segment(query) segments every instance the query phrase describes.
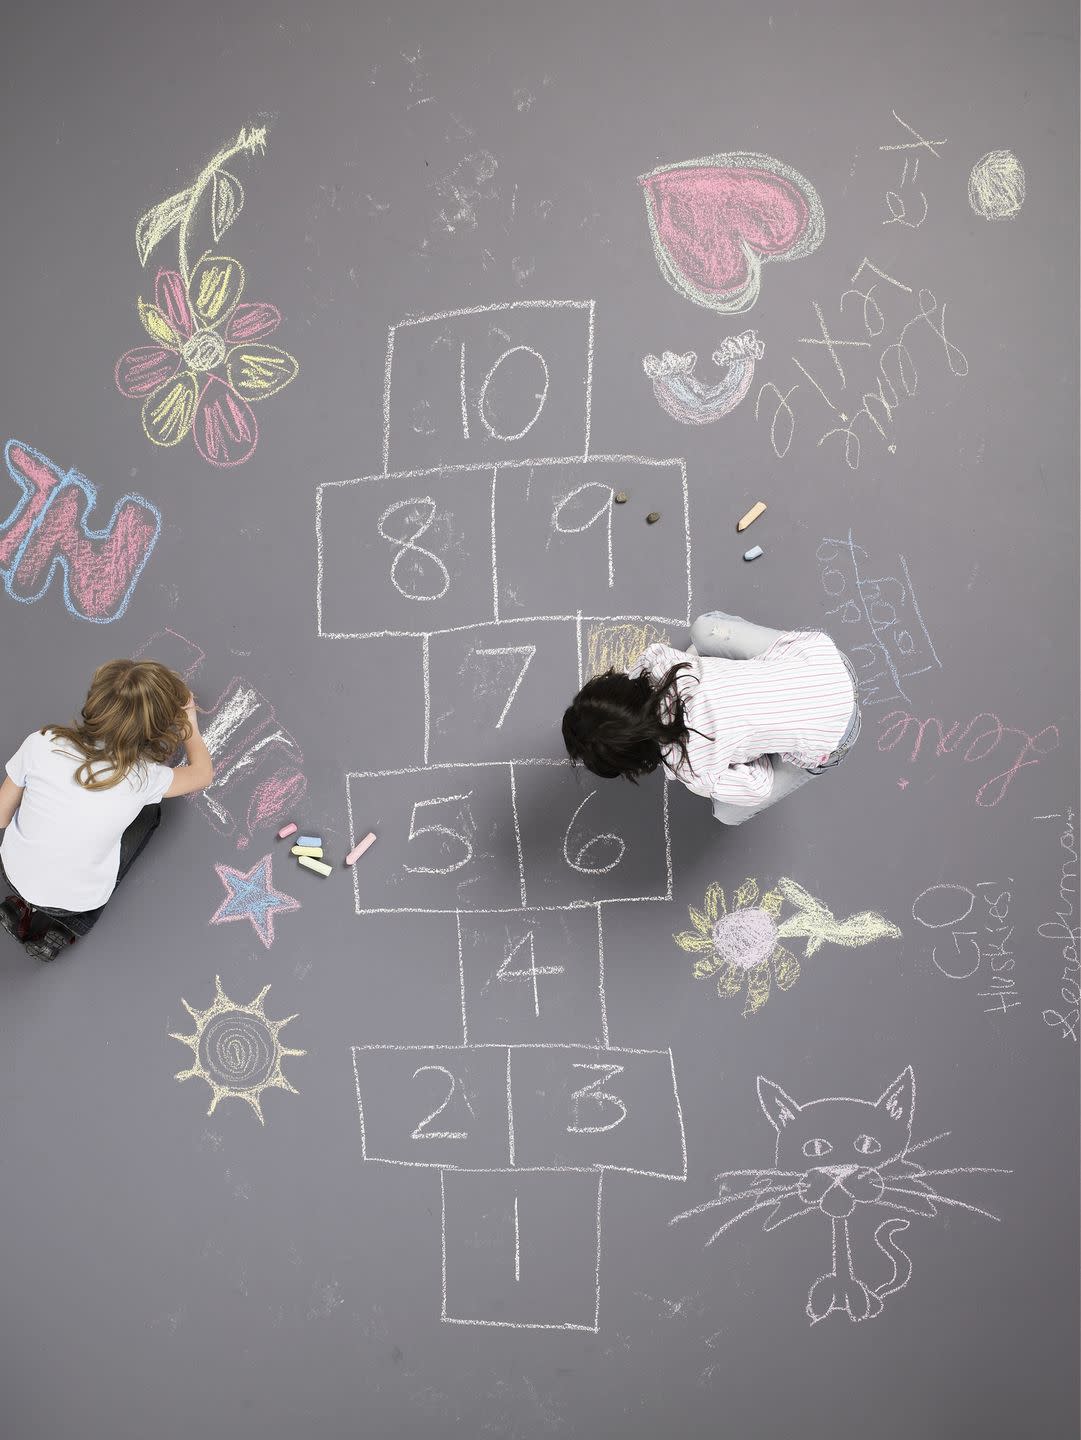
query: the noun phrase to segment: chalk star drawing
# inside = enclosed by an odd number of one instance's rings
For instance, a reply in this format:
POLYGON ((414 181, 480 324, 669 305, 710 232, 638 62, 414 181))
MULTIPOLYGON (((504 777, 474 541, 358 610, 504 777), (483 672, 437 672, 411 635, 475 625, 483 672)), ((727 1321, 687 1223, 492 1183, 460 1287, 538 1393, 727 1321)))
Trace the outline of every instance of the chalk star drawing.
POLYGON ((908 1065, 875 1101, 848 1097, 825 1097, 797 1104, 774 1081, 758 1076, 758 1100, 777 1137, 773 1167, 726 1170, 717 1176, 718 1197, 672 1217, 671 1225, 747 1201, 706 1239, 706 1248, 744 1217, 766 1210, 762 1228, 767 1233, 800 1216, 822 1215, 831 1221, 833 1268, 810 1285, 805 1310, 813 1325, 837 1310, 856 1323, 880 1315, 886 1298, 907 1286, 912 1273, 912 1260, 896 1241, 912 1224, 905 1216, 936 1219, 940 1206, 959 1209, 997 1221, 999 1217, 979 1207, 940 1192, 941 1176, 1013 1173, 998 1167, 952 1166, 930 1169, 911 1157, 919 1150, 949 1137, 949 1130, 912 1144, 915 1083, 913 1068, 908 1065), (873 1229, 873 1245, 853 1246, 856 1219, 876 1215, 878 1206, 891 1213, 873 1229), (867 1282, 867 1260, 883 1256, 890 1265, 890 1275, 873 1286, 867 1282))
POLYGON ((274 1022, 265 1013, 262 1003, 271 985, 265 986, 247 1005, 234 1002, 225 994, 219 977, 215 977, 216 998, 206 1011, 198 1011, 182 998, 182 1003, 195 1022, 195 1034, 187 1035, 170 1032, 170 1037, 191 1047, 194 1056, 191 1067, 176 1073, 175 1079, 201 1078, 210 1086, 212 1097, 207 1114, 212 1115, 222 1098, 239 1098, 252 1106, 262 1125, 265 1121, 261 1106, 262 1092, 272 1087, 298 1093, 282 1073, 281 1062, 285 1056, 303 1056, 307 1051, 283 1046, 278 1034, 296 1015, 274 1022))
POLYGON ((898 938, 902 931, 875 912, 866 910, 839 922, 829 909, 794 881, 782 876, 775 887, 760 895, 758 881, 749 877, 734 892, 729 910, 722 887, 715 882, 708 887, 702 911, 688 907, 693 929, 673 935, 678 947, 698 956, 694 966, 695 978, 715 978, 719 997, 734 998, 745 992, 744 1017, 756 1014, 768 1000, 774 980, 781 991, 791 989, 801 974, 799 959, 780 942, 784 939, 804 938, 806 959, 827 942, 848 947, 864 946, 880 938, 898 938), (792 913, 781 919, 786 901, 792 913))
POLYGON ((269 852, 250 870, 246 872, 224 864, 217 864, 214 868, 228 893, 210 920, 211 925, 246 919, 250 921, 264 946, 268 948, 274 943, 274 911, 286 912, 301 909, 300 902, 274 888, 272 884, 272 856, 269 852))

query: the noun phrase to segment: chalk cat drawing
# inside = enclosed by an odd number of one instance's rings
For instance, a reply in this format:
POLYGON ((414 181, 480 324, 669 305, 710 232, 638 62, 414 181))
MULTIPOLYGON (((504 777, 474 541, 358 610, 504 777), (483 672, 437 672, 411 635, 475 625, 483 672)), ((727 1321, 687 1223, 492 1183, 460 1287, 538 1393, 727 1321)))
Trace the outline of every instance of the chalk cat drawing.
POLYGON ((832 1242, 831 1268, 812 1282, 807 1296, 806 1311, 812 1325, 838 1311, 857 1322, 880 1316, 887 1298, 907 1286, 912 1274, 912 1260, 898 1241, 910 1227, 910 1216, 933 1220, 941 1207, 954 1207, 997 1221, 999 1217, 982 1208, 940 1192, 943 1177, 978 1174, 1011 1174, 1011 1170, 967 1166, 927 1169, 911 1155, 948 1136, 949 1132, 912 1144, 915 1079, 910 1065, 873 1101, 848 1097, 827 1097, 798 1103, 773 1081, 759 1075, 757 1084, 760 1107, 777 1135, 773 1167, 724 1171, 716 1177, 720 1190, 716 1198, 672 1217, 671 1225, 748 1201, 705 1240, 708 1247, 745 1216, 766 1210, 762 1228, 767 1233, 798 1217, 819 1216, 829 1220, 832 1242), (883 1211, 887 1212, 861 1247, 854 1234, 883 1211))

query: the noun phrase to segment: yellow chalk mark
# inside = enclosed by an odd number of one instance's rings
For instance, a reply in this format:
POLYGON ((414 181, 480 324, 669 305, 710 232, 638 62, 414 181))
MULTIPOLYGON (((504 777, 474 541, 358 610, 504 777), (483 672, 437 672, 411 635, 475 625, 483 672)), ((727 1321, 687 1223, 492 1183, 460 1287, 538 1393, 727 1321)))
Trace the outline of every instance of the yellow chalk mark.
POLYGON ((142 409, 142 425, 147 438, 159 446, 167 447, 179 443, 190 430, 198 396, 198 386, 194 377, 188 372, 175 377, 145 400, 142 409))
POLYGON ((156 306, 148 304, 140 298, 138 304, 140 320, 150 338, 167 349, 180 350, 180 338, 161 312, 156 306))
POLYGON ((968 198, 971 207, 976 214, 990 221, 1012 218, 1019 213, 1025 199, 1025 173, 1019 158, 1011 150, 994 150, 984 155, 973 167, 968 181, 968 198))
POLYGON ((176 1073, 175 1079, 199 1078, 206 1081, 212 1093, 208 1114, 212 1114, 222 1099, 237 1098, 245 1101, 253 1108, 261 1123, 265 1123, 261 1106, 262 1092, 270 1087, 298 1093, 282 1073, 281 1064, 284 1057, 305 1055, 306 1051, 283 1046, 278 1037, 284 1026, 297 1017, 293 1015, 279 1021, 270 1021, 263 1008, 263 1001, 271 985, 265 986, 251 1002, 245 1005, 232 1001, 222 989, 220 977, 215 977, 216 996, 208 1010, 198 1011, 182 999, 184 1006, 195 1022, 195 1034, 187 1035, 170 1032, 170 1036, 193 1049, 192 1067, 176 1073))
POLYGON ((697 979, 714 978, 720 998, 745 997, 743 1016, 753 1016, 767 1003, 774 982, 780 992, 792 989, 801 975, 801 962, 781 941, 792 937, 804 938, 806 957, 828 942, 848 947, 863 946, 880 938, 899 937, 902 932, 876 912, 864 911, 839 921, 826 906, 792 880, 783 876, 774 888, 762 893, 756 879, 748 878, 733 891, 731 909, 726 903, 723 889, 715 882, 708 887, 702 910, 688 906, 692 929, 673 935, 678 947, 694 956, 693 973, 697 979), (781 919, 786 904, 792 913, 781 919))
POLYGON ((237 304, 243 291, 245 280, 244 268, 238 260, 228 257, 206 255, 201 258, 193 270, 189 284, 189 299, 194 313, 203 324, 213 326, 228 316, 237 304))
POLYGON ((650 644, 668 641, 667 632, 647 623, 621 622, 606 624, 596 624, 590 627, 587 637, 586 664, 586 678, 597 675, 610 668, 620 671, 627 671, 650 644))
POLYGON ((227 356, 227 379, 237 393, 249 400, 257 400, 273 395, 289 384, 299 371, 299 362, 290 354, 277 346, 255 343, 233 348, 227 356))

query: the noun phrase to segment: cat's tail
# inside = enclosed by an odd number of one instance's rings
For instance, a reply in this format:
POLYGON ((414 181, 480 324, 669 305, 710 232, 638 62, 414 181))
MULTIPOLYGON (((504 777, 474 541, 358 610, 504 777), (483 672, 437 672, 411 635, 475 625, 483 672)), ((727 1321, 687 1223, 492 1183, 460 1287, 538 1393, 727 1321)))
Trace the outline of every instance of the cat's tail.
POLYGON ((912 1267, 910 1256, 896 1244, 895 1237, 909 1228, 909 1220, 894 1217, 880 1223, 876 1229, 874 1237, 878 1247, 891 1263, 892 1273, 889 1279, 875 1289, 874 1293, 882 1300, 905 1287, 911 1277, 912 1267))

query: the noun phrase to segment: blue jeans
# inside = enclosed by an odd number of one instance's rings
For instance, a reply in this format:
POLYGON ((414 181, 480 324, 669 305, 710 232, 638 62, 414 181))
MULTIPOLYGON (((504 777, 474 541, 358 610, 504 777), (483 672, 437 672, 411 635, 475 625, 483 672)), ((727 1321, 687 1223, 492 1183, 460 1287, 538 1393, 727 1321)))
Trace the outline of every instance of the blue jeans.
MULTIPOLYGON (((691 627, 691 650, 699 655, 736 660, 749 659, 762 653, 785 632, 755 624, 739 617, 719 611, 702 614, 691 627)), ((825 765, 809 770, 797 766, 777 755, 766 756, 773 768, 774 782, 769 796, 758 805, 744 806, 718 800, 713 801, 713 816, 722 823, 731 826, 739 825, 789 795, 825 769, 840 763, 860 733, 859 699, 855 699, 851 721, 843 738, 825 765)), ((841 654, 853 679, 854 696, 858 696, 858 687, 854 670, 847 658, 841 654)))

